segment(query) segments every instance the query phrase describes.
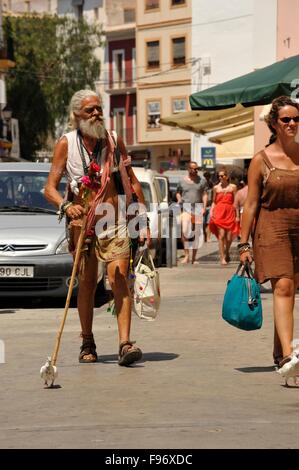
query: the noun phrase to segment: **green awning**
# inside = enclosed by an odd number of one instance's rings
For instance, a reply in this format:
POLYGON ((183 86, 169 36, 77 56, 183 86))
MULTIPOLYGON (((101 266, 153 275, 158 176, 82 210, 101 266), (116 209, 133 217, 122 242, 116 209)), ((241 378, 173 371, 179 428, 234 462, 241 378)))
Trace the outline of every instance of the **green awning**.
POLYGON ((199 92, 194 93, 190 97, 190 105, 193 110, 215 110, 231 108, 240 103, 245 107, 268 104, 275 98, 282 95, 290 96, 298 87, 299 71, 299 55, 277 62, 271 65, 215 86, 199 92))

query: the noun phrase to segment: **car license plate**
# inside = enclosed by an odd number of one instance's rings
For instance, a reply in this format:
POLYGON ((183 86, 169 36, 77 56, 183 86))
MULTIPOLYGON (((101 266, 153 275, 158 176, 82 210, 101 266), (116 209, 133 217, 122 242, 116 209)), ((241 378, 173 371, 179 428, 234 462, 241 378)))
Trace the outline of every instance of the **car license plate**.
POLYGON ((34 270, 33 266, 1 266, 0 264, 0 279, 1 277, 10 278, 33 278, 34 276, 34 270))

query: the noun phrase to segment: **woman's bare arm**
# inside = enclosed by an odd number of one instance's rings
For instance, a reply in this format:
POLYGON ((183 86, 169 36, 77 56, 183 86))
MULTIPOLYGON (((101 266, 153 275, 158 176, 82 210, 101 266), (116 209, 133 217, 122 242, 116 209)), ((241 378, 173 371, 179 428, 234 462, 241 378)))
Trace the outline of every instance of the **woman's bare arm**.
POLYGON ((252 160, 249 168, 248 175, 248 194, 244 206, 242 218, 242 227, 241 238, 240 242, 245 243, 248 241, 251 231, 256 214, 259 207, 262 190, 263 172, 262 170, 263 166, 263 161, 262 157, 259 152, 252 160))
MULTIPOLYGON (((261 196, 263 185, 263 159, 261 153, 258 153, 252 160, 249 168, 248 175, 248 194, 244 206, 243 210, 242 219, 241 238, 240 243, 247 243, 249 239, 253 225, 260 203, 261 196)), ((240 254, 240 260, 243 264, 247 261, 252 262, 252 256, 250 251, 245 251, 240 254)))

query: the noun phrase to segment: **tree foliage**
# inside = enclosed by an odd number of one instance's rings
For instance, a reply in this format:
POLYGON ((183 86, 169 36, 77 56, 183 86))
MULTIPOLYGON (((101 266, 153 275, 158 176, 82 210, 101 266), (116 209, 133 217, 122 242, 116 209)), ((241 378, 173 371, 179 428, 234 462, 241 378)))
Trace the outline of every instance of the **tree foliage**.
POLYGON ((13 39, 15 67, 9 71, 6 79, 8 102, 13 110, 13 116, 19 120, 21 153, 22 158, 32 159, 35 152, 45 146, 49 135, 54 137, 56 128, 65 124, 67 117, 67 108, 72 94, 79 89, 86 88, 94 89, 94 84, 100 74, 100 63, 95 54, 96 48, 101 47, 101 28, 97 25, 90 25, 83 19, 78 21, 69 17, 24 15, 20 17, 6 17, 4 21, 4 32, 13 39))

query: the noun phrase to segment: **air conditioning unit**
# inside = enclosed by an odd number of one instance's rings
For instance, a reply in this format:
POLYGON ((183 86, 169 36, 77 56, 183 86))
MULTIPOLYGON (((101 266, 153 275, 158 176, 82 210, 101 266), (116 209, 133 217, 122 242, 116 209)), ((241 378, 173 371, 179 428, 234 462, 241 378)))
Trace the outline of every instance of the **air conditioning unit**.
POLYGON ((203 75, 210 75, 211 73, 211 61, 210 57, 203 57, 202 61, 202 65, 203 75))

